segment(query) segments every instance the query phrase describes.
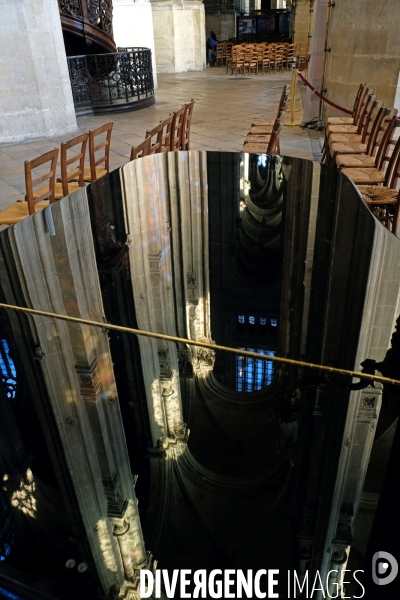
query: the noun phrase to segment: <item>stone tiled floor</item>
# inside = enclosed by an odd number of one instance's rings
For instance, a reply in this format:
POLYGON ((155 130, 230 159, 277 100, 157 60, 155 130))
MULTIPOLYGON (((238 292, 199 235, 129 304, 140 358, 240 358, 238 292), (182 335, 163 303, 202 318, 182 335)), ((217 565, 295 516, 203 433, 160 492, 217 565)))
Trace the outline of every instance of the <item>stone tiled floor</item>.
MULTIPOLYGON (((156 104, 143 110, 109 115, 83 116, 77 118, 79 130, 87 131, 110 120, 114 121, 110 158, 111 169, 121 166, 129 159, 131 147, 144 139, 146 129, 154 126, 183 104, 195 97, 196 101, 191 131, 191 149, 240 151, 254 116, 272 118, 276 115, 278 103, 284 83, 290 84, 290 73, 284 73, 233 77, 225 74, 225 66, 197 72, 158 75, 159 88, 156 93, 156 104)), ((30 160, 73 136, 69 136, 31 141, 24 144, 0 146, 0 211, 23 197, 25 191, 24 172, 24 160, 30 160)), ((313 159, 313 149, 308 132, 297 126, 292 127, 286 126, 281 133, 281 154, 313 159)), ((301 109, 301 100, 298 92, 297 108, 301 109)), ((295 118, 301 121, 300 109, 295 118)), ((290 121, 287 114, 286 122, 290 121)))

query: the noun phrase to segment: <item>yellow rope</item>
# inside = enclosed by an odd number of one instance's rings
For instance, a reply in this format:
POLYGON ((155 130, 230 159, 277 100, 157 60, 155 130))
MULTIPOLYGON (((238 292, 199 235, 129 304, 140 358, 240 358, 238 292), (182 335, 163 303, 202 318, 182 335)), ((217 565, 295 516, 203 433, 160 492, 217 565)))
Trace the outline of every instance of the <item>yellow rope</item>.
POLYGON ((268 355, 263 355, 253 352, 206 342, 202 342, 183 338, 115 325, 108 323, 103 323, 75 317, 33 309, 0 303, 0 308, 8 309, 22 312, 34 315, 97 327, 107 330, 111 330, 153 338, 186 344, 193 346, 228 352, 241 356, 246 356, 254 358, 319 370, 331 373, 346 375, 363 379, 396 385, 400 385, 400 381, 382 376, 365 373, 316 364, 298 360, 268 355))

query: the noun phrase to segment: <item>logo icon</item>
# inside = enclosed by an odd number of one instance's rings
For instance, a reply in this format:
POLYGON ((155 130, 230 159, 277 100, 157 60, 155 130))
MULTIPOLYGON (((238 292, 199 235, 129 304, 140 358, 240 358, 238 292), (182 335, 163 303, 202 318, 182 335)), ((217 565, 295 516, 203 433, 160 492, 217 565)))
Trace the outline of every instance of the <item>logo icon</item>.
POLYGON ((372 576, 373 582, 377 585, 386 585, 394 581, 398 573, 398 562, 392 554, 384 551, 379 551, 374 554, 372 560, 372 576))

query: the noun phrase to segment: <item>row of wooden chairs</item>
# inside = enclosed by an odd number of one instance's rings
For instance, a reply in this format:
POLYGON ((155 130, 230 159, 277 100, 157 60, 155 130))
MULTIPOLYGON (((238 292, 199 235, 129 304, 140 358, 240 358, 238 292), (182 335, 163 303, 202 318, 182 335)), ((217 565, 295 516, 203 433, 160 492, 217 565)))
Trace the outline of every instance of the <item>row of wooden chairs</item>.
POLYGON ((386 107, 384 103, 377 100, 373 90, 365 84, 360 84, 356 97, 351 117, 336 117, 328 118, 325 134, 324 157, 325 162, 339 169, 353 181, 368 206, 381 222, 396 235, 399 223, 400 143, 399 130, 400 122, 397 118, 397 109, 386 107))
POLYGON ((190 130, 195 101, 193 100, 189 103, 184 105, 177 111, 169 116, 165 121, 161 122, 151 130, 146 131, 146 136, 144 141, 137 146, 132 148, 131 153, 130 160, 134 160, 141 157, 164 152, 179 150, 190 150, 190 130))
POLYGON ((308 57, 308 44, 269 43, 271 44, 266 43, 253 44, 243 43, 244 44, 233 45, 221 50, 216 49, 216 63, 226 64, 226 73, 231 69, 231 75, 234 69, 237 75, 238 69, 249 73, 253 70, 256 74, 274 71, 281 71, 291 69, 295 58, 297 59, 297 64, 300 68, 305 65, 308 57), (253 68, 243 66, 252 62, 254 66, 253 68), (238 62, 238 67, 234 64, 238 62))
POLYGON ((257 75, 260 71, 262 74, 273 71, 278 72, 292 67, 294 56, 294 48, 288 48, 285 53, 281 47, 277 46, 272 49, 268 46, 254 47, 249 46, 246 48, 239 46, 233 48, 232 57, 227 62, 227 71, 230 67, 231 75, 240 73, 244 74, 253 72, 257 75))
POLYGON ((68 141, 61 144, 60 177, 56 178, 57 163, 59 152, 58 148, 53 149, 30 161, 26 161, 24 166, 26 191, 25 200, 17 202, 0 213, 0 224, 14 224, 42 209, 82 187, 88 182, 94 181, 109 172, 109 154, 113 123, 109 122, 95 129, 77 136, 68 141), (89 149, 89 165, 85 165, 87 145, 89 149), (46 171, 35 177, 35 173, 38 169, 46 171))
POLYGON ((289 103, 286 84, 283 88, 278 107, 278 111, 276 119, 254 118, 249 133, 246 138, 242 150, 244 152, 253 153, 280 154, 280 147, 279 136, 283 127, 282 120, 289 103))

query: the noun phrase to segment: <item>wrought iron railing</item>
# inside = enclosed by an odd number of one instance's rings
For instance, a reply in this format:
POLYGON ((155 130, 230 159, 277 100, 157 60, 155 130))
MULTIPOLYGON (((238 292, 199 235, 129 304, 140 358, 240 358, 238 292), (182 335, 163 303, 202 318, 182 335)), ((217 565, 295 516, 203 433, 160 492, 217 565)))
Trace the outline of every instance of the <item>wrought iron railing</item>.
POLYGON ((93 108, 94 112, 104 110, 115 110, 135 108, 134 104, 140 102, 146 105, 150 103, 145 101, 154 99, 154 88, 152 68, 151 50, 146 48, 128 48, 116 53, 74 56, 67 58, 75 109, 78 111, 93 108))

